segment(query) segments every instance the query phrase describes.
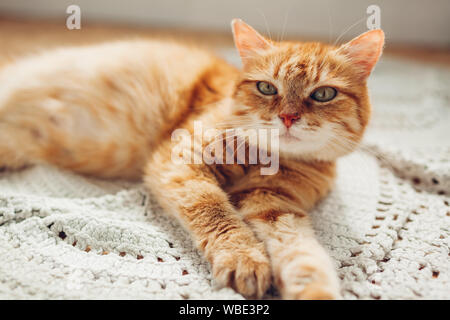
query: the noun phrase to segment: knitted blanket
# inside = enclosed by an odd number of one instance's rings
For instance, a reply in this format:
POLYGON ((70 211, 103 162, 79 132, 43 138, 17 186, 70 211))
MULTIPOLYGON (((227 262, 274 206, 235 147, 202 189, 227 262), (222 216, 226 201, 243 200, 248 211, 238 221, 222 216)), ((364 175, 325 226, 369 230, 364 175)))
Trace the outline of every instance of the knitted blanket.
MULTIPOLYGON (((450 221, 450 71, 392 59, 384 57, 369 80, 374 110, 373 119, 361 149, 338 161, 338 178, 334 190, 312 212, 315 229, 320 240, 332 256, 341 281, 343 297, 347 299, 450 299, 450 259, 449 255, 450 221)), ((243 299, 229 288, 218 288, 212 278, 209 266, 192 244, 189 236, 177 222, 166 216, 141 184, 122 181, 113 182, 91 179, 52 167, 38 166, 18 172, 0 174, 0 298, 7 299, 243 299)), ((271 291, 266 298, 272 298, 276 293, 271 291)), ((236 57, 227 55, 234 62, 236 57)))

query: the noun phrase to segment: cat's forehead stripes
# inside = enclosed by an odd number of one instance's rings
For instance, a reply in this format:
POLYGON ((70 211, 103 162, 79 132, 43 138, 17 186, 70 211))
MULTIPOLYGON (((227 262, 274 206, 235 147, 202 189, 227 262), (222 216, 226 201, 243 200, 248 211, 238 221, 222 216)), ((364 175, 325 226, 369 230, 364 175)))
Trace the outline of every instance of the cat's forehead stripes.
POLYGON ((291 47, 274 48, 249 68, 247 70, 246 75, 247 79, 255 81, 268 81, 275 85, 281 95, 292 93, 291 91, 295 90, 298 96, 306 97, 310 94, 312 90, 321 86, 333 86, 338 88, 347 87, 349 83, 339 66, 339 57, 328 47, 326 49, 312 45, 313 50, 303 45, 296 45, 291 47))

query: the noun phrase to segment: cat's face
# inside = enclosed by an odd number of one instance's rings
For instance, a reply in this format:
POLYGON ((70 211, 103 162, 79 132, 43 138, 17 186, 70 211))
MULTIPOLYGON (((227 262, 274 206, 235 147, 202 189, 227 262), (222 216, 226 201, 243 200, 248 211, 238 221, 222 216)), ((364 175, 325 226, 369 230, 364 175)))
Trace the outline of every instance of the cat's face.
POLYGON ((253 127, 279 129, 279 147, 282 154, 298 158, 322 160, 332 160, 353 150, 361 138, 370 116, 370 105, 367 91, 366 80, 381 54, 385 36, 381 30, 369 31, 339 48, 319 43, 272 42, 264 38, 253 29, 240 20, 234 20, 232 25, 236 44, 243 63, 243 77, 237 85, 234 97, 237 113, 249 123, 253 123, 253 127))

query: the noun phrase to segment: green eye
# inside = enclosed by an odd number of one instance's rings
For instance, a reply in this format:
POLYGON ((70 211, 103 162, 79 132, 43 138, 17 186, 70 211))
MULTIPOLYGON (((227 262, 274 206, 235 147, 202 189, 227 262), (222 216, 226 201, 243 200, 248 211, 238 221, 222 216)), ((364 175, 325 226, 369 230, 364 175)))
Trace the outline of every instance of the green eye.
POLYGON ((322 87, 317 89, 311 94, 311 98, 317 101, 322 102, 326 102, 331 100, 336 97, 337 93, 337 90, 331 87, 322 87))
POLYGON ((277 90, 275 86, 274 87, 271 83, 264 81, 258 81, 256 85, 259 92, 265 95, 273 95, 277 94, 277 90))

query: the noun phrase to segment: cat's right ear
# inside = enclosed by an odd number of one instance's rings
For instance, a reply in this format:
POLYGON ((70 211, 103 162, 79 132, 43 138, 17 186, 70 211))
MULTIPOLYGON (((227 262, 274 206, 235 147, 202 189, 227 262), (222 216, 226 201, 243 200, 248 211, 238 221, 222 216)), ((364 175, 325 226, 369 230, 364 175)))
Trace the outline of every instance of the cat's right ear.
POLYGON ((374 30, 368 31, 339 47, 338 52, 343 54, 347 57, 360 73, 363 78, 367 78, 370 74, 381 55, 383 49, 385 38, 384 32, 380 29, 376 29, 374 30))
POLYGON ((244 22, 240 19, 233 19, 231 23, 232 29, 235 45, 239 53, 241 58, 244 65, 247 60, 252 58, 256 56, 265 50, 269 49, 271 46, 270 42, 266 39, 250 26, 244 22))

